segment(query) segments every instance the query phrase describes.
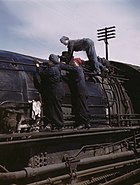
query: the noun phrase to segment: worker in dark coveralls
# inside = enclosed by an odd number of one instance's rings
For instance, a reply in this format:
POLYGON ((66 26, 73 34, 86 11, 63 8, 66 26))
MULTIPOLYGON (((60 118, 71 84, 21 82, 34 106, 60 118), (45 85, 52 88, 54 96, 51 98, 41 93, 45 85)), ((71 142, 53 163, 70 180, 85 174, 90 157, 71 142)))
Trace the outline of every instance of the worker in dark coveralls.
POLYGON ((68 71, 69 71, 68 75, 70 91, 71 91, 71 100, 73 109, 75 116, 75 123, 74 127, 78 129, 89 128, 90 128, 90 122, 89 124, 90 118, 87 102, 88 94, 88 93, 86 85, 84 73, 83 68, 81 65, 82 64, 82 60, 79 58, 72 58, 72 61, 71 59, 70 64, 64 64, 62 63, 60 64, 62 69, 68 71))
POLYGON ((46 65, 47 66, 40 67, 39 74, 40 74, 41 82, 41 86, 42 98, 44 105, 44 113, 46 117, 45 121, 45 125, 47 128, 48 123, 51 123, 51 129, 53 129, 55 128, 59 130, 62 130, 64 125, 63 124, 63 112, 61 107, 64 96, 64 89, 61 77, 61 71, 59 63, 59 59, 57 55, 52 54, 49 56, 49 60, 46 65))
POLYGON ((91 39, 87 38, 80 39, 74 40, 70 40, 68 37, 64 36, 60 39, 60 42, 68 47, 68 52, 70 56, 70 59, 68 60, 71 60, 74 51, 86 51, 87 56, 88 58, 93 71, 98 74, 102 74, 101 73, 105 68, 97 59, 96 51, 95 48, 94 43, 91 39))

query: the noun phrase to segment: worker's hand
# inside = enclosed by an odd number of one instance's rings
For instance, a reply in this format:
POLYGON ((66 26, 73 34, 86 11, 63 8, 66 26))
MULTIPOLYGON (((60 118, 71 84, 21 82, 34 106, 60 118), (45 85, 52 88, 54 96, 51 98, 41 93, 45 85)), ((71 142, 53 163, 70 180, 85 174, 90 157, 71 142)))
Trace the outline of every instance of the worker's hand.
POLYGON ((37 63, 36 64, 35 63, 36 67, 41 67, 39 66, 43 63, 39 60, 36 60, 37 63))
POLYGON ((40 67, 39 63, 36 63, 36 67, 40 67))

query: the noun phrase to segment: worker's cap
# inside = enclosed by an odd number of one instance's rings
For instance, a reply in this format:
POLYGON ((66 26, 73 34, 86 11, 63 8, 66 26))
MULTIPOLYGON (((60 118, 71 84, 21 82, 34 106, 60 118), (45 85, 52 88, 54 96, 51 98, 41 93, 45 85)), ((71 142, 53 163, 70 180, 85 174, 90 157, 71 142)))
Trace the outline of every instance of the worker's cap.
POLYGON ((51 61, 55 64, 59 63, 59 56, 54 54, 50 54, 49 57, 50 62, 51 61))
POLYGON ((63 35, 60 39, 60 42, 64 44, 67 43, 65 42, 69 40, 69 38, 65 36, 64 37, 63 35))
POLYGON ((82 60, 79 58, 74 58, 74 62, 78 64, 78 65, 82 65, 83 64, 83 60, 82 60))

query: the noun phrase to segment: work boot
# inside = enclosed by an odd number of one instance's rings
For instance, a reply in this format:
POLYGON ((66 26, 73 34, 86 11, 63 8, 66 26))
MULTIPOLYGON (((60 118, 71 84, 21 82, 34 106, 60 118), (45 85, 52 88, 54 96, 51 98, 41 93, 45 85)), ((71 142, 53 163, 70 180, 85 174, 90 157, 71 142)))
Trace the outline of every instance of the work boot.
POLYGON ((74 130, 80 130, 85 128, 84 125, 80 125, 76 127, 75 126, 74 130))
POLYGON ((104 67, 102 71, 102 74, 106 74, 109 73, 109 69, 105 67, 104 67))
POLYGON ((90 129, 91 128, 91 124, 89 123, 85 125, 85 128, 90 129))
POLYGON ((42 132, 46 132, 50 131, 48 132, 52 131, 52 129, 50 125, 47 125, 45 126, 39 129, 41 130, 38 131, 42 132))
POLYGON ((65 129, 66 128, 62 125, 58 126, 55 128, 59 131, 64 131, 65 129))
POLYGON ((99 76, 101 75, 101 71, 95 71, 94 69, 94 75, 99 76))
POLYGON ((47 125, 44 129, 44 131, 51 131, 52 130, 50 125, 47 125))

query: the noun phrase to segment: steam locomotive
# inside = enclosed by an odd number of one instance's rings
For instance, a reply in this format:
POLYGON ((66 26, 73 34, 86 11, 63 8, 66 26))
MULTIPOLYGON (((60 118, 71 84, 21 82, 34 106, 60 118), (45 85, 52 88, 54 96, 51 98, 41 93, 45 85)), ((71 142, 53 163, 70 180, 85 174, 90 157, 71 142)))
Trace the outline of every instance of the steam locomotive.
MULTIPOLYGON (((7 184, 28 184, 32 185, 37 184, 91 184, 106 183, 111 184, 113 178, 121 182, 116 178, 124 176, 126 172, 131 173, 139 169, 139 153, 140 115, 140 100, 139 96, 140 92, 139 80, 140 76, 140 67, 115 61, 106 61, 100 58, 101 62, 105 62, 110 72, 102 75, 95 75, 90 69, 86 70, 85 75, 89 96, 88 105, 91 116, 91 129, 73 130, 74 122, 74 115, 72 114, 71 97, 71 93, 68 84, 64 81, 64 85, 66 94, 62 105, 64 116, 65 129, 62 133, 57 131, 51 132, 43 132, 43 104, 40 93, 35 84, 34 77, 36 74, 36 64, 38 60, 43 64, 46 60, 39 58, 25 55, 8 51, 1 50, 0 55, 0 143, 0 182, 7 184), (125 159, 132 160, 124 164, 117 164, 125 159), (115 164, 112 173, 111 166, 114 162, 119 170, 115 170, 115 164), (132 161, 137 153, 137 163, 132 161), (124 171, 124 165, 128 167, 124 171), (121 166, 121 174, 118 166, 121 166), (110 173, 107 173, 106 169, 110 170, 110 173), (101 171, 101 167, 105 170, 101 171), (94 177, 95 171, 97 172, 94 177)), ((83 67, 88 68, 88 60, 83 67)))

